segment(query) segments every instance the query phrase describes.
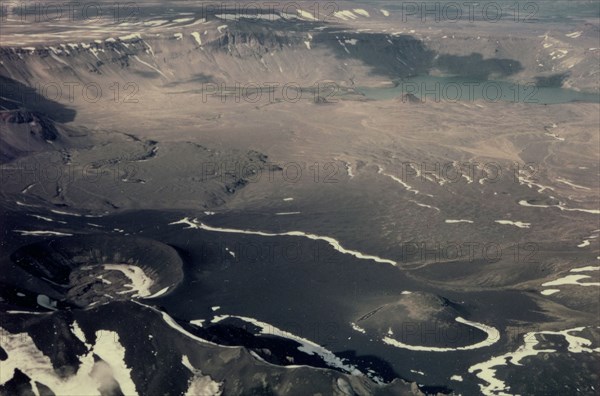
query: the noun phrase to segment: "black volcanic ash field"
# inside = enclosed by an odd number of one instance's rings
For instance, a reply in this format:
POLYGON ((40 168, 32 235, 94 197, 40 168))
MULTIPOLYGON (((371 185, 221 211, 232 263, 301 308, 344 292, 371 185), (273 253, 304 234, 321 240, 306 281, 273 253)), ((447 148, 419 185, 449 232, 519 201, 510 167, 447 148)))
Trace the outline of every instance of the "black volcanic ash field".
POLYGON ((139 20, 50 21, 23 23, 12 9, 1 27, 0 62, 0 395, 252 395, 595 394, 599 388, 600 177, 598 8, 591 2, 540 2, 534 18, 525 23, 511 13, 496 24, 481 18, 471 21, 427 23, 417 18, 402 19, 401 4, 340 2, 338 12, 316 17, 307 10, 236 15, 240 10, 205 9, 202 4, 142 4, 139 20), (478 91, 474 97, 451 100, 444 89, 468 84, 505 90, 495 101, 478 91))

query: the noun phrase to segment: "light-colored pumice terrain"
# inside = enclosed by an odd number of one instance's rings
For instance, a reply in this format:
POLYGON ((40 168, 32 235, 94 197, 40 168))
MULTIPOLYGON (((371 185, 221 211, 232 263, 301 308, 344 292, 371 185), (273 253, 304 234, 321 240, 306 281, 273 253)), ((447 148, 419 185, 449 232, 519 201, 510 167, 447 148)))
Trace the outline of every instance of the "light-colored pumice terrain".
POLYGON ((25 21, 15 12, 4 19, 0 49, 2 213, 2 336, 0 394, 88 389, 93 393, 182 394, 240 394, 244 391, 260 394, 549 394, 559 392, 593 394, 598 387, 600 272, 600 134, 598 13, 584 0, 577 11, 566 3, 538 4, 531 22, 506 15, 499 21, 430 21, 393 2, 337 2, 334 9, 278 8, 249 14, 186 3, 140 4, 133 18, 86 21, 25 21), (469 85, 488 94, 465 99, 469 85), (169 260, 152 261, 154 250, 168 253, 169 260), (110 332, 111 345, 105 345, 101 331, 110 332), (451 97, 456 87, 462 88, 461 101, 451 97), (494 99, 497 87, 504 89, 504 99, 494 99))

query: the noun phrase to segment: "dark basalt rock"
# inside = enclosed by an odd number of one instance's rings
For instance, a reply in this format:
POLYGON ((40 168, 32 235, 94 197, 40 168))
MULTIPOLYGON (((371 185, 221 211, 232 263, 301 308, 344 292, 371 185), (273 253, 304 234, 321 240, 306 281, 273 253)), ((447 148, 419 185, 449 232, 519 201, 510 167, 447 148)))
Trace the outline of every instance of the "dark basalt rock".
POLYGON ((470 316, 464 307, 441 296, 423 292, 415 292, 413 293, 399 296, 396 300, 376 308, 358 318, 355 322, 358 326, 366 330, 368 334, 376 335, 380 337, 390 336, 399 341, 411 345, 445 347, 454 347, 466 345, 481 341, 484 337, 483 332, 470 326, 455 322, 457 317, 470 316))
POLYGON ((397 97, 397 101, 403 103, 419 104, 423 102, 422 101, 421 99, 415 95, 411 93, 407 93, 398 98, 397 97))
POLYGON ((21 109, 17 110, 0 111, 0 121, 6 124, 29 124, 29 129, 31 134, 41 139, 48 141, 54 141, 59 138, 59 133, 53 122, 48 118, 39 113, 21 109))
POLYGON ((28 245, 17 250, 11 256, 12 261, 33 275, 48 281, 63 297, 65 301, 78 306, 87 306, 93 303, 105 303, 112 300, 126 300, 136 295, 126 285, 132 283, 120 271, 106 270, 104 265, 108 264, 139 267, 152 282, 149 288, 150 294, 154 294, 166 288, 171 292, 183 279, 183 262, 175 249, 167 245, 154 240, 136 237, 94 235, 88 236, 66 237, 28 245))

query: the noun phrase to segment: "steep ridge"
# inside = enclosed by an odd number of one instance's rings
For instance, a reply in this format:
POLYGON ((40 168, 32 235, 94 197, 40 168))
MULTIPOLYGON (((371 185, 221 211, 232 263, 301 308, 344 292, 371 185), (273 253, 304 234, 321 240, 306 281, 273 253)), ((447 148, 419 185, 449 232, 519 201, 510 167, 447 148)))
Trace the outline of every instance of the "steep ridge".
POLYGON ((333 370, 296 365, 284 367, 268 363, 255 353, 244 348, 219 345, 200 337, 198 331, 188 325, 184 327, 165 313, 130 302, 114 302, 86 310, 57 312, 51 315, 9 314, 1 313, 3 348, 0 394, 30 394, 35 391, 48 394, 71 394, 82 389, 99 394, 151 395, 172 394, 202 395, 239 394, 250 391, 256 394, 285 394, 301 396, 316 390, 329 394, 424 395, 418 388, 398 379, 389 384, 379 386, 363 375, 351 375, 333 370), (105 318, 100 325, 98 317, 105 318), (15 322, 14 317, 24 319, 15 322), (56 329, 48 333, 47 328, 56 329))
POLYGON ((0 147, 0 163, 8 162, 22 156, 38 151, 44 151, 64 147, 65 143, 69 138, 58 130, 54 122, 40 113, 23 110, 8 110, 6 111, 0 111, 0 122, 2 131, 2 137, 3 143, 0 147))
POLYGON ((346 31, 319 23, 291 25, 299 30, 289 30, 291 22, 263 21, 246 21, 241 19, 219 26, 213 21, 201 22, 195 26, 148 35, 135 33, 120 37, 77 43, 62 43, 24 48, 4 47, 0 50, 0 73, 29 85, 70 82, 85 84, 120 81, 125 83, 135 78, 136 83, 158 87, 172 87, 188 83, 280 82, 293 82, 303 86, 309 86, 320 80, 330 80, 345 85, 371 85, 381 83, 382 78, 393 81, 407 76, 434 73, 482 78, 507 78, 522 82, 569 86, 593 91, 599 88, 592 83, 590 68, 598 54, 575 43, 554 39, 548 36, 532 37, 488 36, 475 41, 465 36, 424 37, 420 34, 346 31))

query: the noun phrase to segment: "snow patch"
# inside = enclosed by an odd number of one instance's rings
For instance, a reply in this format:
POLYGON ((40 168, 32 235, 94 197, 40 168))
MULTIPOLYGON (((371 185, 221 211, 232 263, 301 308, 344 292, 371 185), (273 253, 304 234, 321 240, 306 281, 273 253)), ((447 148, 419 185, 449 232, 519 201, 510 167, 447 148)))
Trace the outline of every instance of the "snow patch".
POLYGON ((353 12, 359 15, 365 16, 366 17, 370 17, 370 13, 363 9, 355 8, 357 9, 353 9, 353 12))
POLYGON ((179 19, 175 19, 171 22, 180 23, 182 23, 189 22, 195 19, 193 18, 177 18, 179 19))
POLYGON ((552 207, 560 209, 562 211, 578 211, 588 213, 596 214, 600 214, 600 210, 592 209, 572 208, 568 208, 564 206, 560 205, 541 205, 531 204, 525 200, 520 200, 519 205, 527 207, 544 208, 552 208, 552 207))
POLYGON ((519 228, 529 228, 531 224, 530 223, 526 223, 519 221, 515 222, 508 220, 495 220, 496 223, 504 225, 511 225, 515 226, 519 228))
POLYGON ((213 381, 211 377, 207 375, 202 375, 202 372, 198 369, 194 368, 186 354, 182 358, 182 365, 192 372, 193 376, 188 383, 188 388, 184 396, 217 396, 222 394, 221 383, 213 381))
POLYGON ((139 58, 137 55, 133 55, 133 58, 144 65, 154 70, 164 77, 167 78, 167 76, 161 71, 157 68, 140 59, 139 58))
POLYGON ((541 290, 541 294, 547 296, 552 295, 556 293, 560 292, 560 289, 546 289, 542 291, 541 290))
POLYGON ((419 194, 419 191, 413 188, 401 179, 393 175, 387 174, 384 169, 378 166, 378 174, 381 174, 390 178, 396 182, 402 185, 407 191, 412 192, 415 194, 419 194))
POLYGON ((401 348, 415 351, 444 352, 462 350, 471 350, 490 346, 500 340, 500 333, 496 328, 480 323, 469 321, 461 317, 456 317, 456 321, 479 329, 487 333, 486 339, 478 343, 460 347, 436 347, 418 346, 405 344, 390 337, 385 337, 381 340, 386 344, 401 348))
POLYGON ((502 395, 512 394, 510 387, 505 382, 500 379, 496 378, 497 366, 508 366, 509 363, 516 366, 522 366, 521 360, 527 357, 535 356, 541 353, 553 353, 557 351, 553 349, 535 349, 539 342, 536 335, 558 335, 563 336, 568 343, 568 351, 572 353, 583 353, 600 352, 600 348, 590 349, 591 341, 584 338, 571 335, 570 333, 583 331, 586 327, 579 327, 561 331, 549 331, 531 332, 524 335, 523 339, 523 343, 516 351, 497 356, 481 363, 475 364, 468 369, 468 373, 474 373, 478 378, 482 379, 485 383, 479 385, 481 391, 485 396, 502 395))
POLYGON ((200 47, 202 44, 202 42, 201 37, 199 32, 192 32, 191 35, 195 40, 200 47))
POLYGON ((17 230, 13 230, 13 232, 20 233, 20 235, 25 236, 72 236, 73 234, 54 231, 43 231, 39 230, 37 231, 17 230))
POLYGON ((342 246, 337 240, 331 237, 302 232, 303 231, 292 231, 276 233, 269 232, 245 230, 226 228, 213 227, 197 221, 197 219, 191 219, 186 217, 178 221, 170 223, 169 225, 187 224, 192 229, 200 229, 210 231, 225 233, 230 233, 254 235, 270 237, 281 236, 295 236, 304 237, 313 240, 321 240, 327 242, 332 248, 341 253, 350 255, 363 260, 369 260, 381 263, 390 264, 396 267, 397 263, 395 261, 372 255, 364 254, 358 251, 347 249, 342 246))
POLYGON ((570 180, 558 177, 557 180, 558 181, 562 183, 566 184, 576 189, 588 190, 592 190, 590 188, 583 186, 575 184, 572 182, 570 180))
POLYGON ((212 321, 213 324, 229 318, 235 318, 252 324, 259 328, 260 328, 260 335, 271 335, 289 339, 299 343, 300 345, 297 349, 309 355, 319 355, 328 365, 342 370, 353 375, 362 375, 362 373, 354 366, 347 363, 342 359, 338 357, 332 352, 317 344, 309 340, 280 329, 279 329, 272 325, 249 317, 229 315, 216 316, 212 321))
POLYGON ((140 39, 142 38, 140 34, 138 33, 133 33, 128 35, 119 37, 120 40, 122 41, 126 41, 136 39, 140 39))
MULTIPOLYGON (((132 265, 120 264, 104 264, 102 269, 109 271, 119 271, 130 280, 131 284, 126 284, 125 286, 131 289, 120 293, 135 293, 132 297, 150 297, 152 294, 150 289, 154 282, 151 278, 148 277, 140 267, 132 265)), ((161 294, 167 291, 163 289, 161 294)))
POLYGON ((586 247, 590 245, 590 240, 586 240, 588 239, 585 240, 581 243, 576 246, 580 248, 586 247))
POLYGON ((336 17, 345 21, 357 19, 358 18, 352 11, 348 10, 341 10, 343 11, 338 11, 333 14, 336 17))
POLYGON ((297 11, 299 16, 302 18, 309 20, 315 21, 317 20, 312 13, 299 9, 297 11))
POLYGON ((51 389, 53 393, 58 395, 89 394, 98 394, 101 387, 111 390, 113 379, 117 382, 123 394, 132 395, 138 395, 135 385, 131 377, 131 369, 125 364, 125 349, 121 344, 117 333, 105 330, 96 332, 96 345, 87 345, 85 336, 75 321, 72 326, 73 334, 88 346, 90 352, 80 357, 80 366, 76 373, 65 377, 57 375, 49 358, 40 351, 27 333, 12 334, 0 327, 0 339, 2 339, 2 346, 9 357, 2 362, 2 370, 0 370, 0 384, 4 384, 12 378, 16 368, 32 379, 31 384, 34 394, 39 395, 41 390, 37 387, 36 382, 42 383, 51 389), (102 360, 95 363, 93 355, 97 355, 102 360))
POLYGON ((586 279, 592 277, 588 275, 568 275, 561 278, 541 284, 545 287, 550 286, 570 285, 589 286, 600 286, 600 282, 579 282, 583 279, 586 279))
POLYGON ((596 271, 600 271, 600 266, 585 266, 587 267, 583 267, 575 268, 571 269, 570 272, 581 272, 596 271))

